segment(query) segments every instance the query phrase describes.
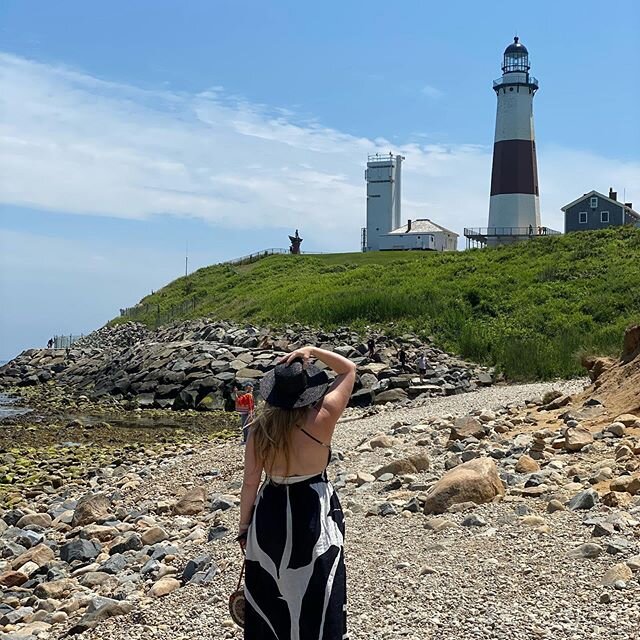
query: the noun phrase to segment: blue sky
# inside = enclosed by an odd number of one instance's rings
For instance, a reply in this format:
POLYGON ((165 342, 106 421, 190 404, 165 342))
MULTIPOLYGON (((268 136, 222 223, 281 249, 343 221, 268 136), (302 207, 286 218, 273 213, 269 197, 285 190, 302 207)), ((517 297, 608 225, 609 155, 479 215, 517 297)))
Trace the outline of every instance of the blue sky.
POLYGON ((499 76, 502 51, 517 32, 530 51, 533 73, 541 82, 534 104, 543 223, 562 229, 559 207, 587 190, 614 187, 629 200, 640 201, 640 145, 637 34, 640 6, 636 1, 494 2, 334 2, 114 0, 110 2, 3 0, 0 10, 0 360, 10 357, 26 347, 42 345, 52 333, 88 332, 183 271, 186 243, 194 268, 264 248, 285 246, 287 233, 299 226, 306 250, 357 251, 365 204, 362 172, 368 152, 395 150, 406 156, 403 196, 403 218, 428 217, 456 231, 486 223, 495 105, 491 81, 499 76))

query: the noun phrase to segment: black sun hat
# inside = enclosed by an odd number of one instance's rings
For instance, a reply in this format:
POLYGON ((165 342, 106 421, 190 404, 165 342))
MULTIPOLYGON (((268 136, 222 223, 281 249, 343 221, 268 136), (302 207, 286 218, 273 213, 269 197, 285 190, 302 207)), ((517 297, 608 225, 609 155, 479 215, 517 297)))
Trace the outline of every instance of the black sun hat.
POLYGON ((329 382, 326 372, 313 365, 304 366, 300 360, 295 360, 290 363, 282 363, 277 365, 262 378, 260 385, 260 394, 267 403, 275 407, 289 409, 300 408, 314 404, 326 393, 329 382))

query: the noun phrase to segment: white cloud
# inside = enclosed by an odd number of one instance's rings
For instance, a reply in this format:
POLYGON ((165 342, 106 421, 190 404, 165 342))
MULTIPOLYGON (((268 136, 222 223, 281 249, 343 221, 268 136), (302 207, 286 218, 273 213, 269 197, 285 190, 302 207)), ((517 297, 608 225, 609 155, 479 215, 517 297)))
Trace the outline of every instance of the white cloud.
POLYGON ((438 99, 444 96, 444 92, 436 87, 432 85, 426 84, 421 88, 421 93, 428 98, 433 99, 438 99))
MULTIPOLYGON (((392 149, 405 155, 403 190, 405 218, 428 217, 461 233, 464 226, 483 226, 487 219, 491 149, 469 144, 433 145, 410 142, 397 146, 384 139, 358 137, 311 122, 298 121, 291 111, 254 104, 227 94, 218 86, 194 95, 166 90, 150 91, 98 79, 64 67, 47 65, 4 54, 0 56, 0 173, 2 202, 53 211, 143 219, 158 214, 199 218, 220 227, 300 227, 307 238, 314 238, 327 250, 357 250, 365 207, 363 171, 367 153, 392 149)), ((640 183, 640 164, 600 157, 590 152, 542 147, 539 152, 543 223, 561 230, 560 206, 591 188, 606 189, 609 185, 631 189, 640 183)), ((422 92, 435 98, 436 88, 426 86, 422 92)))

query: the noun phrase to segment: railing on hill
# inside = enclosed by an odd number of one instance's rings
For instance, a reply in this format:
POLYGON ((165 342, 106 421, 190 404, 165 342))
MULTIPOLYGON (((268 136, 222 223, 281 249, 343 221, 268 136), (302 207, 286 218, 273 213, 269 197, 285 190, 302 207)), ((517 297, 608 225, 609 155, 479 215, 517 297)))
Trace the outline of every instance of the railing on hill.
POLYGON ((543 226, 535 227, 532 225, 525 227, 496 227, 474 228, 464 228, 464 235, 467 240, 467 249, 481 247, 491 244, 510 244, 515 242, 519 242, 541 237, 562 235, 561 232, 543 226))
POLYGON ((545 227, 534 227, 497 227, 475 228, 464 228, 464 235, 467 237, 492 237, 527 236, 531 237, 555 235, 561 235, 561 232, 545 227))
POLYGON ((68 348, 72 346, 76 341, 83 337, 83 334, 77 335, 70 334, 68 335, 55 335, 53 338, 53 348, 58 349, 68 348))
MULTIPOLYGON (((271 255, 278 255, 283 254, 292 255, 289 249, 279 248, 269 248, 271 249, 266 249, 237 258, 220 263, 226 265, 237 266, 252 263, 271 255)), ((324 252, 310 251, 312 252, 302 251, 301 253, 305 255, 320 255, 326 253, 324 252)))
POLYGON ((159 304, 151 303, 140 303, 132 307, 120 309, 120 316, 132 321, 141 320, 143 319, 150 322, 157 327, 194 310, 204 295, 195 295, 180 303, 164 308, 159 304))
POLYGON ((279 254, 288 254, 289 250, 282 248, 269 248, 237 258, 220 263, 233 266, 248 264, 269 256, 279 254))

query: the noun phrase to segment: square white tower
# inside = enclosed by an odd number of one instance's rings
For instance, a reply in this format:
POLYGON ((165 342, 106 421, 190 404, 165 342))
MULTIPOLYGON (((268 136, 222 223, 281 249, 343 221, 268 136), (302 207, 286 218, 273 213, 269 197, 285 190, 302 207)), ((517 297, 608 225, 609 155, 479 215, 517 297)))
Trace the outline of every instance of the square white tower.
POLYGON ((367 168, 365 172, 365 179, 367 183, 367 198, 366 251, 380 250, 379 237, 392 231, 400 226, 401 214, 401 167, 403 156, 390 154, 375 154, 368 157, 367 168))

